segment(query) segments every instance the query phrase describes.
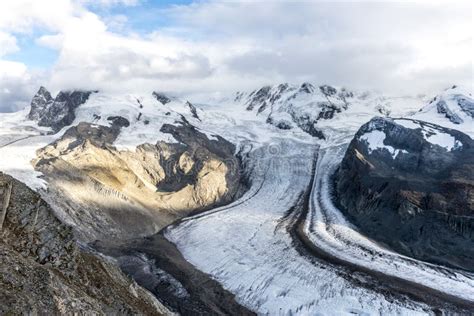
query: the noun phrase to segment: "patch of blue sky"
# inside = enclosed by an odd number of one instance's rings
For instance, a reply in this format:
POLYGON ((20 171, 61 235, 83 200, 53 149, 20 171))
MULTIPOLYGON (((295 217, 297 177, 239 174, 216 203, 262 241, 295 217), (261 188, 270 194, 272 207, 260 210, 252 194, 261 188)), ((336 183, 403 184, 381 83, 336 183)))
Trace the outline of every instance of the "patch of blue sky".
POLYGON ((90 7, 90 10, 104 18, 116 16, 124 16, 127 18, 126 25, 123 32, 132 32, 142 35, 146 35, 162 29, 170 29, 174 27, 174 19, 165 10, 177 5, 189 5, 195 2, 201 2, 203 1, 181 0, 162 0, 158 1, 148 0, 141 0, 137 5, 133 6, 117 5, 109 7, 90 7))
POLYGON ((18 51, 9 54, 4 57, 6 60, 21 62, 25 64, 32 69, 47 69, 52 67, 57 59, 59 52, 51 48, 38 44, 36 41, 39 37, 46 34, 43 30, 39 30, 29 33, 23 33, 13 34, 17 40, 18 51))

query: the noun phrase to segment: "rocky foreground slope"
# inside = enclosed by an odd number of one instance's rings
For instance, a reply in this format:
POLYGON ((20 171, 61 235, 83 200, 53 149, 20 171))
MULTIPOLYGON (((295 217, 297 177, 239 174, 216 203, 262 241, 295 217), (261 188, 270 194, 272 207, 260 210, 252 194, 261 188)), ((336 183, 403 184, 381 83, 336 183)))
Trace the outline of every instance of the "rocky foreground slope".
POLYGON ((2 201, 0 235, 0 315, 29 314, 50 315, 65 314, 171 314, 168 310, 151 295, 125 276, 114 263, 80 248, 74 240, 72 229, 60 222, 46 202, 37 194, 18 181, 0 172, 0 201, 2 201))
POLYGON ((419 120, 375 118, 361 127, 350 144, 338 171, 335 176, 337 200, 343 210, 365 234, 385 244, 399 252, 418 259, 444 265, 474 271, 474 142, 467 134, 419 120))

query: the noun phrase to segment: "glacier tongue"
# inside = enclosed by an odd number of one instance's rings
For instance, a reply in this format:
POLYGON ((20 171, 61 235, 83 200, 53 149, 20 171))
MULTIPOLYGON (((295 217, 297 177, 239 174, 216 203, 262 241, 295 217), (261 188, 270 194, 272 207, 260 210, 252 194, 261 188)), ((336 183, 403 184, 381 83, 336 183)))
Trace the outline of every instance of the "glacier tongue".
POLYGON ((317 147, 302 143, 286 141, 282 139, 273 139, 274 143, 265 145, 251 152, 249 158, 252 187, 242 198, 227 206, 186 219, 180 225, 169 228, 164 235, 177 246, 187 260, 222 283, 225 288, 236 294, 238 301, 261 314, 280 315, 311 315, 330 312, 334 314, 362 313, 366 314, 397 313, 424 314, 423 305, 387 300, 381 293, 365 288, 356 286, 341 276, 339 268, 302 255, 296 248, 288 230, 291 221, 294 220, 292 210, 301 206, 303 195, 311 182, 313 164, 317 147))

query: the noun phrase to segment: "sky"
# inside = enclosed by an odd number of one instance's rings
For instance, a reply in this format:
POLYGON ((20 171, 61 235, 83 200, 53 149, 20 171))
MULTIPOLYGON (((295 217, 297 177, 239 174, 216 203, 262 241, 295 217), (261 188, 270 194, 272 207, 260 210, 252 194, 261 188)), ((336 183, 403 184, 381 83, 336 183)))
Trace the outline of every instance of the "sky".
POLYGON ((276 1, 108 0, 0 0, 0 112, 14 111, 26 106, 41 85, 53 92, 69 89, 91 89, 117 93, 148 93, 155 91, 183 94, 252 90, 264 85, 285 82, 297 84, 308 81, 317 84, 330 84, 358 90, 375 90, 398 95, 431 94, 454 84, 473 86, 473 5, 471 1, 454 0, 450 1, 351 1, 276 1))

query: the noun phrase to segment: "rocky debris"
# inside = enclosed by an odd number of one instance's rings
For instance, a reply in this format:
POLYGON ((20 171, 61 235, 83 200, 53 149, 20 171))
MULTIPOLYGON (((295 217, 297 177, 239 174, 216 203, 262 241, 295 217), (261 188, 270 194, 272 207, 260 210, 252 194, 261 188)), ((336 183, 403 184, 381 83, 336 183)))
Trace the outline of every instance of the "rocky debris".
POLYGON ((474 271, 474 141, 467 135, 461 132, 421 121, 402 119, 374 118, 360 128, 348 148, 345 156, 335 176, 337 202, 345 212, 361 230, 369 236, 385 244, 399 252, 418 259, 448 266, 474 271))
POLYGON ((170 309, 182 315, 254 315, 256 314, 237 303, 234 295, 223 288, 221 284, 210 276, 197 269, 186 260, 174 244, 169 241, 161 233, 145 238, 128 240, 120 244, 109 241, 94 242, 92 246, 99 251, 115 258, 124 272, 133 277, 136 282, 157 296, 170 309))
POLYGON ((0 240, 0 315, 17 314, 42 314, 46 315, 69 314, 154 314, 161 315, 171 313, 149 293, 138 286, 128 278, 109 260, 82 249, 76 244, 71 228, 58 221, 49 205, 38 194, 32 191, 23 184, 0 172, 0 200, 4 199, 5 189, 11 183, 13 188, 10 201, 0 240))
POLYGON ((152 94, 158 101, 164 105, 171 102, 172 100, 164 94, 162 93, 157 92, 153 92, 152 94))
POLYGON ((63 91, 59 92, 55 99, 52 98, 50 93, 42 86, 32 100, 30 112, 28 116, 29 119, 37 121, 39 126, 51 127, 55 133, 64 127, 71 124, 75 118, 75 109, 87 101, 89 97, 93 92, 91 91, 63 91))
POLYGON ((67 130, 61 138, 37 152, 38 157, 34 162, 35 169, 44 174, 52 201, 56 195, 61 197, 56 203, 62 203, 57 207, 65 211, 61 219, 75 226, 84 240, 90 240, 114 237, 122 239, 154 234, 161 228, 175 220, 193 212, 231 201, 241 190, 239 160, 234 156, 235 146, 218 136, 210 139, 186 121, 177 126, 165 124, 160 131, 171 134, 180 143, 141 144, 134 151, 116 149, 113 143, 121 131, 115 126, 123 126, 121 118, 115 118, 111 127, 82 123, 67 130))

